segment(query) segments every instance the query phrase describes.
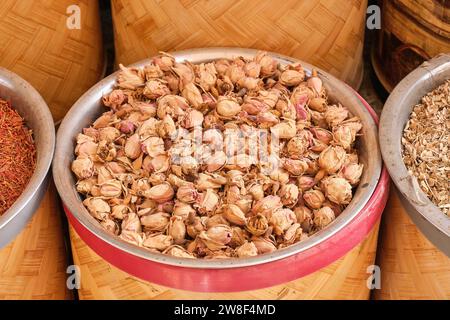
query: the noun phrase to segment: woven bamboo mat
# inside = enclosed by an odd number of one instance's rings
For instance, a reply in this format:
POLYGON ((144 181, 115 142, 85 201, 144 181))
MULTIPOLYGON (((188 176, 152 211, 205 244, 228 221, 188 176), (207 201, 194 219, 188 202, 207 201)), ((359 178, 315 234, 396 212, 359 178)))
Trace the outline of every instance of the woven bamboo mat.
POLYGON ((390 199, 387 205, 382 225, 378 262, 381 269, 381 290, 376 290, 375 299, 450 299, 450 259, 431 244, 417 228, 406 213, 398 197, 396 188, 392 186, 390 199))
POLYGON ((290 56, 302 59, 332 73, 356 88, 361 83, 363 71, 362 56, 367 0, 348 0, 344 1, 326 0, 286 0, 280 1, 258 0, 112 0, 112 9, 115 35, 116 63, 129 64, 153 56, 159 51, 171 51, 199 47, 223 46, 246 47, 278 52, 290 56))
POLYGON ((81 274, 81 288, 78 292, 80 299, 214 299, 224 299, 228 300, 237 299, 359 299, 363 300, 369 298, 369 290, 366 285, 368 275, 366 271, 367 266, 374 264, 377 242, 378 224, 365 240, 346 255, 332 264, 312 274, 292 282, 264 289, 251 291, 231 293, 201 293, 177 290, 146 282, 130 275, 109 264, 88 247, 71 227, 70 232, 74 263, 80 266, 81 274))
POLYGON ((55 121, 62 119, 66 112, 83 93, 100 79, 103 69, 103 54, 98 7, 98 1, 80 0, 29 0, 25 1, 4 0, 0 2, 0 65, 16 73, 31 83, 41 94, 51 109, 55 121), (69 15, 65 12, 70 5, 78 5, 80 9, 80 29, 67 29, 66 22, 69 15))
POLYGON ((56 189, 51 182, 49 188, 38 210, 23 231, 9 244, 0 250, 0 299, 72 299, 72 294, 66 290, 66 254, 64 244, 59 210, 56 197, 56 189))

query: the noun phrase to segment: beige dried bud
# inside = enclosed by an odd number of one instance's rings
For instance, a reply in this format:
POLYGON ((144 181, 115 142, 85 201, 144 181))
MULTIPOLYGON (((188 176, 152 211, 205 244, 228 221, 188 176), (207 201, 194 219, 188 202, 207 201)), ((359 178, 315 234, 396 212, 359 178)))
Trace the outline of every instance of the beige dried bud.
POLYGON ((269 225, 273 227, 273 230, 276 235, 282 235, 292 224, 296 222, 296 217, 293 211, 289 209, 285 208, 275 210, 269 220, 269 225))
POLYGON ((175 245, 171 246, 162 252, 165 254, 179 258, 195 258, 195 256, 182 247, 178 245, 175 245))
POLYGON ((172 199, 174 195, 174 190, 172 186, 168 183, 162 183, 151 188, 146 192, 145 192, 144 196, 155 201, 159 203, 163 203, 168 201, 172 199))
POLYGON ((297 203, 299 195, 299 190, 298 188, 295 184, 289 183, 281 186, 280 190, 278 191, 278 195, 279 195, 284 206, 291 207, 293 206, 297 203))
POLYGON ((216 111, 219 116, 226 118, 231 118, 235 116, 241 111, 241 107, 233 98, 224 96, 220 96, 217 101, 216 107, 216 111))
POLYGON ((319 97, 318 98, 314 98, 310 100, 308 105, 310 109, 314 110, 315 111, 320 112, 322 113, 326 111, 327 107, 327 103, 326 99, 319 97))
POLYGON ((333 139, 333 134, 329 131, 320 127, 314 127, 310 129, 310 130, 314 137, 321 142, 328 145, 333 139))
POLYGON ((119 64, 120 71, 118 73, 116 82, 118 87, 125 89, 135 90, 135 89, 144 85, 145 81, 144 79, 144 75, 142 71, 136 68, 129 68, 125 67, 121 64, 119 64))
POLYGON ((324 200, 325 202, 325 197, 323 193, 319 190, 308 190, 303 194, 303 198, 305 202, 308 206, 309 207, 313 209, 318 209, 322 207, 324 200))
POLYGON ((183 202, 188 203, 193 203, 197 200, 198 196, 198 192, 192 183, 188 183, 190 184, 186 184, 179 186, 179 187, 176 194, 177 199, 183 202))
POLYGON ((125 216, 131 212, 131 208, 130 207, 126 205, 121 204, 113 207, 111 213, 111 217, 115 219, 122 220, 123 220, 125 216))
POLYGON ((363 164, 354 163, 345 164, 340 173, 340 175, 348 181, 352 186, 356 186, 359 182, 364 168, 363 164))
POLYGON ((158 136, 158 129, 160 125, 158 120, 154 118, 149 118, 141 124, 137 132, 139 135, 140 140, 144 140, 150 137, 154 136, 158 136))
POLYGON ((105 182, 100 185, 100 192, 102 196, 109 198, 118 198, 121 196, 122 192, 122 184, 120 181, 114 180, 110 180, 105 182))
POLYGON ((283 238, 285 242, 285 244, 291 244, 295 242, 300 240, 302 235, 303 231, 300 224, 299 223, 295 223, 289 227, 285 232, 283 238))
POLYGON ((343 146, 342 147, 347 150, 350 149, 356 137, 352 132, 351 128, 349 126, 343 125, 339 125, 333 128, 333 141, 335 145, 343 146))
POLYGON ((147 98, 152 99, 157 99, 162 96, 170 94, 170 89, 167 87, 166 82, 160 79, 151 79, 147 81, 143 90, 143 93, 147 98))
POLYGON ((253 184, 248 188, 248 192, 252 195, 253 199, 257 201, 262 199, 264 196, 264 189, 263 185, 259 184, 253 184))
POLYGON ((103 140, 109 143, 114 142, 120 135, 120 131, 113 127, 106 127, 98 130, 98 138, 101 142, 103 140))
POLYGON ((155 157, 160 154, 164 154, 165 152, 164 141, 162 138, 158 137, 149 137, 149 138, 145 140, 142 144, 142 149, 145 153, 151 157, 155 157))
POLYGON ((325 206, 318 210, 314 211, 314 218, 313 220, 314 224, 318 229, 322 229, 328 225, 334 220, 335 220, 335 215, 333 210, 329 207, 325 206))
POLYGON ((269 195, 256 202, 252 209, 252 213, 257 214, 261 214, 269 218, 274 211, 282 207, 281 198, 277 196, 269 195))
POLYGON ((76 183, 76 187, 77 191, 78 192, 86 195, 90 193, 93 187, 97 184, 97 180, 94 178, 87 178, 89 179, 80 180, 76 183))
POLYGON ((247 223, 245 227, 247 231, 256 236, 260 236, 264 234, 265 234, 269 227, 268 221, 266 217, 261 214, 257 214, 248 218, 247 223))
POLYGON ((312 140, 312 136, 310 132, 306 130, 302 130, 294 137, 290 139, 287 145, 287 151, 289 155, 290 158, 295 159, 301 159, 310 146, 312 140))
POLYGON ((112 234, 117 235, 119 234, 119 227, 117 223, 113 220, 109 218, 104 219, 106 220, 100 221, 100 225, 107 231, 112 234))
POLYGON ((314 178, 309 176, 302 176, 297 178, 297 185, 302 193, 303 192, 304 192, 311 189, 315 184, 316 183, 314 178))
POLYGON ((143 234, 131 231, 123 230, 120 235, 119 237, 123 240, 127 242, 138 246, 142 246, 144 239, 143 234))
POLYGON ((195 201, 196 201, 195 206, 200 214, 210 214, 215 211, 219 202, 219 197, 216 192, 211 189, 207 189, 206 192, 205 192, 198 194, 198 196, 195 201))
POLYGON ((242 106, 242 111, 243 111, 250 115, 257 115, 263 112, 265 112, 269 110, 269 106, 256 97, 252 97, 246 96, 244 100, 244 102, 242 106))
POLYGON ((175 63, 175 58, 169 54, 162 52, 161 53, 161 54, 157 56, 153 57, 152 62, 157 66, 163 71, 166 72, 170 71, 173 66, 175 63))
POLYGON ((198 236, 199 239, 201 239, 208 249, 215 251, 215 250, 219 250, 225 248, 227 244, 231 241, 232 235, 232 229, 227 225, 215 225, 206 231, 202 231, 198 236))
POLYGON ((161 231, 165 230, 169 223, 169 221, 170 215, 166 213, 162 212, 156 212, 158 213, 148 214, 140 217, 140 221, 142 226, 144 227, 146 231, 161 231))
POLYGON ((258 254, 261 254, 270 253, 276 250, 277 249, 273 242, 265 238, 261 237, 253 237, 252 240, 253 243, 257 249, 258 254))
POLYGON ((181 124, 184 128, 189 129, 195 127, 201 127, 204 119, 203 115, 200 111, 193 109, 188 109, 185 114, 182 120, 181 119, 181 124))
POLYGON ((250 61, 245 64, 244 67, 245 74, 249 77, 258 78, 260 74, 261 69, 261 65, 258 63, 254 61, 250 61))
POLYGON ((282 161, 282 165, 284 169, 288 171, 291 175, 295 176, 299 176, 303 175, 308 168, 308 164, 306 161, 302 160, 296 160, 287 158, 283 158, 282 161))
POLYGON ((159 122, 157 124, 157 129, 159 136, 164 138, 171 137, 171 135, 175 134, 175 133, 177 129, 174 121, 171 116, 167 115, 165 115, 163 119, 159 122))
POLYGON ((78 143, 75 150, 75 154, 80 158, 94 158, 97 152, 98 144, 94 142, 91 140, 87 140, 82 142, 76 142, 78 143))
POLYGON ((163 119, 167 115, 168 115, 177 119, 178 117, 182 116, 189 107, 188 101, 184 98, 180 96, 176 95, 167 95, 162 97, 157 100, 157 114, 158 118, 163 119))
POLYGON ((129 212, 124 218, 122 221, 121 227, 122 231, 138 232, 138 233, 142 231, 141 224, 139 217, 136 213, 132 212, 129 212))
POLYGON ((111 209, 107 202, 100 198, 96 197, 90 197, 92 198, 87 198, 83 201, 83 205, 87 208, 89 212, 94 218, 98 220, 102 220, 106 219, 111 211, 111 209))
POLYGON ((318 163, 320 167, 328 173, 331 174, 335 173, 340 170, 344 163, 346 159, 346 152, 342 147, 338 146, 329 146, 328 148, 321 152, 318 159, 318 163))
POLYGON ((290 119, 286 119, 280 123, 270 128, 271 133, 281 139, 290 139, 294 137, 295 137, 297 130, 295 121, 290 119))
POLYGON ((246 224, 246 218, 244 212, 236 205, 232 204, 228 204, 224 206, 223 214, 224 218, 230 222, 236 225, 243 226, 246 224))
POLYGON ((242 258, 256 256, 258 255, 258 251, 254 243, 252 242, 247 242, 245 243, 236 249, 236 253, 239 258, 242 258))
POLYGON ((129 137, 126 141, 125 148, 124 146, 125 154, 126 156, 131 159, 137 159, 140 155, 142 151, 141 150, 141 146, 139 136, 138 134, 133 134, 133 135, 129 137))
POLYGON ((172 237, 175 244, 183 244, 186 240, 186 225, 185 225, 182 217, 180 216, 172 216, 169 223, 168 227, 167 234, 172 237))
POLYGON ((338 125, 344 121, 348 116, 349 115, 348 110, 340 105, 339 106, 333 105, 328 107, 324 115, 326 121, 328 125, 332 128, 338 125))
POLYGON ((279 123, 280 121, 278 117, 274 114, 271 112, 261 112, 263 113, 259 113, 256 117, 256 121, 259 125, 259 128, 263 129, 267 129, 279 123))
POLYGON ((317 95, 320 95, 322 91, 322 85, 323 87, 322 80, 317 76, 317 72, 318 71, 314 70, 312 71, 312 75, 307 81, 308 86, 314 90, 317 95))
POLYGON ((310 232, 313 226, 313 214, 311 210, 308 207, 304 206, 299 206, 294 209, 294 212, 297 218, 297 222, 301 225, 302 229, 306 232, 310 232))
POLYGON ((195 209, 193 209, 191 205, 183 202, 181 201, 176 200, 174 205, 173 212, 173 216, 177 216, 183 218, 181 219, 186 220, 189 216, 191 214, 195 214, 195 209))
POLYGON ((331 201, 337 204, 349 204, 352 198, 352 187, 349 182, 345 179, 340 177, 334 176, 336 177, 330 177, 323 180, 323 185, 326 197, 331 201))
POLYGON ((305 78, 305 76, 304 72, 300 72, 296 70, 292 70, 288 69, 288 70, 283 71, 280 75, 279 79, 280 83, 286 86, 296 86, 303 82, 305 78))
POLYGON ((271 57, 268 53, 264 52, 260 52, 255 56, 254 61, 256 62, 261 66, 260 75, 264 77, 270 76, 274 74, 277 71, 278 65, 277 61, 271 57))
POLYGON ((71 168, 75 175, 80 179, 86 179, 90 178, 94 175, 95 169, 93 161, 89 158, 78 158, 72 162, 72 164, 71 168))
POLYGON ((108 95, 104 96, 103 96, 102 100, 105 106, 110 107, 115 110, 122 104, 126 101, 126 96, 122 90, 120 89, 116 89, 111 91, 108 95))
POLYGON ((229 244, 228 244, 231 248, 235 248, 243 244, 248 240, 248 236, 247 232, 243 229, 237 226, 233 226, 232 229, 232 238, 229 244))
POLYGON ((157 250, 162 251, 166 249, 173 244, 173 240, 172 236, 168 235, 160 234, 153 234, 149 236, 147 236, 142 245, 145 247, 152 249, 156 249, 157 250))
POLYGON ((207 217, 200 217, 205 220, 204 221, 203 224, 205 225, 206 229, 212 228, 213 226, 220 225, 230 225, 230 223, 224 218, 223 214, 214 214, 214 215, 207 217))
POLYGON ((197 86, 193 83, 189 83, 187 84, 186 84, 182 91, 182 95, 190 104, 192 106, 195 108, 199 108, 203 103, 203 99, 200 91, 197 86))

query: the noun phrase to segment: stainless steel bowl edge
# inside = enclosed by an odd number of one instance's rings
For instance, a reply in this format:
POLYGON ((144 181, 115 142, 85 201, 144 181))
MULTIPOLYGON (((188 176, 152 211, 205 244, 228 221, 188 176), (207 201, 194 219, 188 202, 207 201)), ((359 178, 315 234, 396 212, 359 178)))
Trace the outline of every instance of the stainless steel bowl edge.
MULTIPOLYGON (((361 118, 364 124, 363 135, 364 142, 361 147, 363 151, 362 161, 368 164, 362 178, 362 181, 355 194, 355 199, 337 219, 329 226, 308 239, 284 249, 278 250, 273 253, 250 258, 205 261, 201 259, 183 259, 152 253, 147 250, 125 242, 107 233, 94 218, 90 216, 82 204, 81 199, 75 188, 75 180, 70 170, 70 164, 73 159, 73 153, 76 134, 80 132, 83 127, 90 125, 95 118, 105 110, 101 103, 101 97, 112 89, 115 82, 116 72, 101 81, 84 94, 74 105, 63 120, 57 134, 57 143, 53 166, 53 175, 56 186, 64 203, 80 223, 104 241, 120 249, 140 257, 161 263, 184 267, 212 269, 241 267, 265 263, 287 257, 306 250, 329 238, 341 229, 358 214, 370 198, 378 183, 382 168, 381 155, 377 139, 377 127, 372 117, 350 87, 320 69, 316 68, 324 82, 324 86, 329 90, 331 96, 338 95, 341 103, 350 108, 353 113, 361 118)), ((229 48, 208 48, 181 51, 172 53, 178 61, 188 60, 194 63, 199 63, 224 58, 233 58, 239 56, 247 58, 253 58, 257 51, 251 49, 229 48)), ((298 60, 274 53, 270 53, 282 64, 299 61, 307 71, 311 72, 313 66, 298 60)), ((151 61, 147 59, 131 65, 135 67, 143 66, 151 61)))

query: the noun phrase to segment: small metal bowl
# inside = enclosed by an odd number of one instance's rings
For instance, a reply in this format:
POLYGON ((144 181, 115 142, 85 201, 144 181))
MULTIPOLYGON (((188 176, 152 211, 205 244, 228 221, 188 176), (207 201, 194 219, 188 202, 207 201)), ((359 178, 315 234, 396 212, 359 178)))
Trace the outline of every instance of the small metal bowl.
MULTIPOLYGON (((90 125, 105 110, 101 101, 102 96, 112 90, 116 80, 117 73, 111 75, 93 87, 79 99, 65 117, 58 132, 53 168, 53 174, 56 186, 65 205, 69 220, 83 239, 98 253, 114 264, 127 271, 136 274, 131 268, 138 268, 146 274, 140 276, 161 284, 198 291, 206 290, 231 291, 261 287, 263 282, 267 285, 300 275, 298 268, 263 279, 263 274, 254 273, 241 282, 229 288, 230 283, 224 280, 232 273, 239 272, 243 275, 254 266, 269 266, 272 262, 299 258, 298 254, 309 250, 317 253, 320 244, 328 240, 336 246, 336 240, 333 236, 342 231, 350 223, 361 219, 361 213, 367 204, 370 208, 367 213, 371 219, 380 215, 382 210, 374 207, 383 207, 386 178, 385 176, 375 201, 368 204, 379 184, 382 166, 381 155, 377 140, 377 126, 371 114, 351 88, 319 68, 318 72, 332 100, 339 101, 348 108, 352 114, 358 116, 363 122, 363 133, 358 146, 365 169, 353 200, 340 216, 330 225, 306 240, 275 252, 251 258, 216 260, 190 259, 177 258, 161 254, 154 253, 126 242, 104 230, 85 208, 75 186, 76 181, 70 169, 70 165, 74 158, 75 138, 82 128, 90 125), (190 274, 194 277, 202 277, 202 282, 197 284, 186 281, 178 281, 174 274, 190 274), (158 272, 173 275, 162 278, 157 276, 158 272), (144 264, 156 266, 153 271, 144 264), (126 258, 119 259, 120 253, 126 254, 126 258), (252 275, 260 278, 253 283, 252 275), (179 270, 172 274, 168 270, 179 270)), ((177 61, 188 60, 193 63, 200 63, 225 58, 230 59, 239 56, 253 59, 256 50, 233 48, 208 48, 182 51, 173 53, 177 61)), ((348 241, 339 242, 340 249, 322 253, 320 261, 322 266, 345 253, 367 234, 373 225, 362 222, 359 230, 346 236, 348 241)), ((288 57, 271 53, 282 65, 299 61, 288 57)), ((149 63, 148 58, 131 66, 141 67, 149 63)), ((314 66, 300 61, 309 74, 314 66)), ((310 273, 312 269, 305 267, 300 274, 310 273)))
POLYGON ((383 109, 380 122, 379 136, 383 159, 393 181, 401 194, 400 200, 413 221, 429 240, 448 256, 450 257, 450 219, 436 206, 432 203, 416 183, 415 179, 410 176, 402 158, 402 148, 401 139, 404 128, 409 118, 413 108, 419 102, 422 97, 442 84, 446 79, 450 79, 450 54, 444 54, 424 63, 400 82, 391 93, 383 109))
POLYGON ((48 175, 53 156, 55 144, 55 134, 54 123, 49 109, 46 103, 38 92, 26 81, 14 73, 5 69, 0 67, 0 98, 10 101, 12 105, 25 120, 27 126, 32 129, 37 151, 37 159, 35 171, 32 176, 27 186, 21 195, 15 202, 0 218, 0 249, 7 244, 23 229, 38 207, 47 189, 48 175))

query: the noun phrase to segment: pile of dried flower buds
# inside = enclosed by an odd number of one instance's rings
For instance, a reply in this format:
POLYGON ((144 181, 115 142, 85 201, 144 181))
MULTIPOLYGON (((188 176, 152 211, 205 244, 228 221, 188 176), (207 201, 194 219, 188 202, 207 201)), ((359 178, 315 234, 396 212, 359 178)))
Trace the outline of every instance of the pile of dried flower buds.
POLYGON ((359 182, 363 167, 353 146, 362 125, 359 119, 351 116, 345 107, 329 102, 321 80, 314 70, 309 77, 299 63, 283 66, 265 52, 259 52, 251 61, 240 57, 195 65, 188 62, 178 62, 170 55, 163 53, 143 68, 128 68, 121 65, 114 90, 102 98, 104 103, 110 110, 102 115, 88 128, 78 135, 72 170, 78 179, 77 190, 86 197, 83 203, 89 212, 105 229, 124 240, 150 250, 178 257, 205 259, 255 256, 283 248, 306 238, 330 224, 352 200, 352 190, 359 182))

